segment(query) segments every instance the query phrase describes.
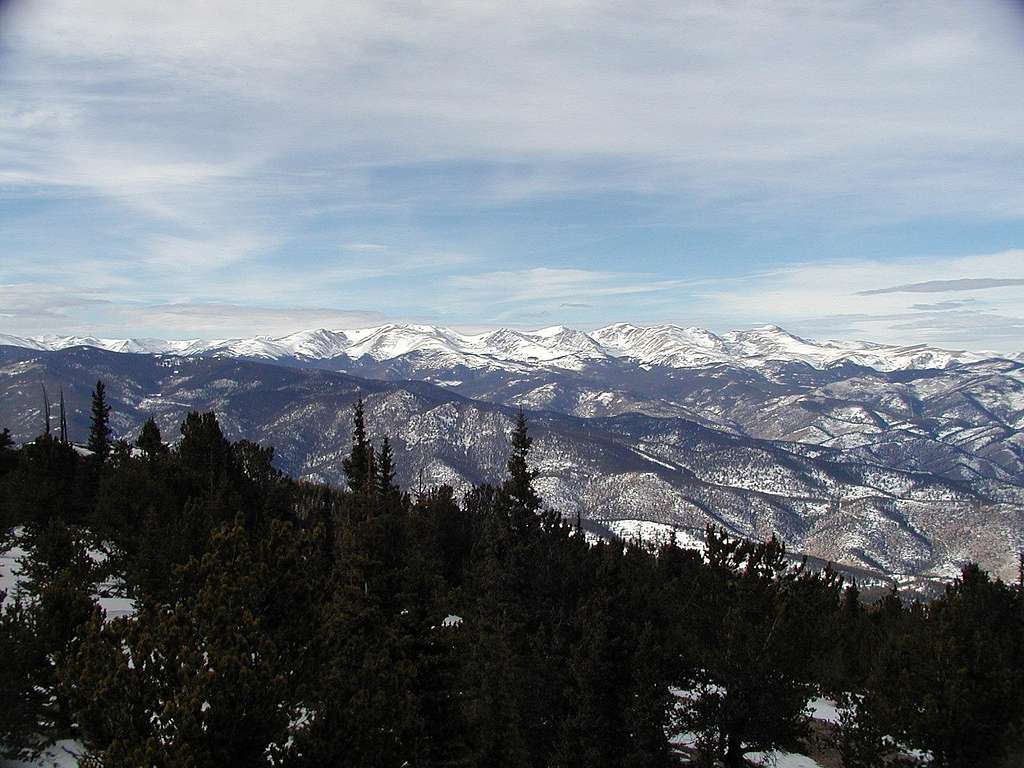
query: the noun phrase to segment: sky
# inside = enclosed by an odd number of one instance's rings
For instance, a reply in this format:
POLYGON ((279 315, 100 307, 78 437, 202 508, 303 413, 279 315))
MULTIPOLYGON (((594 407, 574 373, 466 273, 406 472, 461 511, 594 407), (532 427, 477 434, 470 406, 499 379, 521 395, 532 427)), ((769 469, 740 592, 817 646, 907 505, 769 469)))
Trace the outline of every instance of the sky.
POLYGON ((671 322, 722 331, 772 322, 811 338, 850 338, 1015 352, 1024 349, 1024 3, 1013 1, 726 0, 373 2, 361 0, 151 2, 147 0, 0 0, 0 333, 217 338, 402 322, 436 323, 466 329, 671 322))

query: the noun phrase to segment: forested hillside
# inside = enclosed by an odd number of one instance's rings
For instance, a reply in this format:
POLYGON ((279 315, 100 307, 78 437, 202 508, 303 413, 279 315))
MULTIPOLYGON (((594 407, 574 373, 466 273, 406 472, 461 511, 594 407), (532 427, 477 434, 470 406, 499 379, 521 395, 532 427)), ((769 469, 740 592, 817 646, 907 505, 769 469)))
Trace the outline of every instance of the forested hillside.
MULTIPOLYGON (((530 461, 539 474, 534 483, 547 502, 572 519, 579 513, 585 526, 632 530, 653 525, 698 537, 710 523, 736 536, 760 541, 776 533, 795 551, 849 568, 874 571, 876 578, 950 580, 970 561, 1010 581, 1017 576, 1016 554, 1024 545, 1024 505, 1019 484, 948 477, 920 469, 895 469, 850 451, 792 441, 758 439, 670 415, 654 416, 626 408, 618 414, 578 416, 524 404, 535 440, 530 461)), ((476 485, 500 481, 519 403, 469 399, 446 388, 419 381, 380 381, 331 371, 276 365, 232 358, 122 354, 81 346, 54 352, 0 347, 0 422, 19 444, 31 440, 45 428, 43 384, 55 401, 62 392, 70 439, 84 442, 90 425, 90 393, 97 379, 107 381, 113 434, 134 436, 151 417, 173 445, 180 437, 180 424, 190 411, 215 411, 225 437, 274 446, 276 466, 297 479, 341 486, 346 481, 341 466, 352 436, 351 408, 361 395, 377 434, 387 434, 400 455, 395 477, 404 488, 422 489, 449 484, 460 497, 476 485)), ((758 389, 748 391, 748 408, 770 422, 780 416, 758 389)), ((736 389, 722 381, 706 383, 708 389, 723 393, 736 389)))
POLYGON ((847 768, 929 760, 937 767, 1019 766, 1024 725, 1024 591, 971 565, 931 604, 904 604, 895 592, 871 606, 833 572, 794 564, 780 541, 750 542, 709 527, 704 551, 593 538, 538 497, 526 421, 520 413, 502 483, 475 487, 460 498, 444 485, 412 494, 394 481, 403 458, 355 405, 351 444, 338 446, 346 488, 292 480, 274 468, 272 447, 226 439, 213 413, 189 413, 171 449, 152 420, 131 444, 111 438, 109 408, 101 385, 94 390, 88 448, 47 433, 17 449, 5 431, 0 444, 0 552, 16 546, 24 555, 0 619, 0 741, 10 754, 31 752, 57 739, 74 739, 85 748, 84 766, 321 766, 654 767, 689 763, 741 767, 752 753, 828 751, 847 768), (839 702, 840 718, 831 729, 812 728, 806 704, 819 695, 839 702), (104 615, 100 594, 131 599, 126 615, 104 615))

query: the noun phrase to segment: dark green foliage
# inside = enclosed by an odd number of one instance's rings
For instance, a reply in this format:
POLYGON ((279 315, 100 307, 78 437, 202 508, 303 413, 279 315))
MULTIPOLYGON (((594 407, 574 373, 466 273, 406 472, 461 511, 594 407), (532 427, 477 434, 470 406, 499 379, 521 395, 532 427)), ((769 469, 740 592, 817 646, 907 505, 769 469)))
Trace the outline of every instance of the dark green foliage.
POLYGON ((808 733, 804 705, 819 690, 842 696, 847 714, 834 737, 848 768, 879 765, 896 751, 884 735, 933 753, 937 767, 1013 765, 1024 731, 1024 604, 1020 584, 1008 586, 971 567, 932 605, 904 604, 896 590, 871 607, 828 569, 816 573, 789 557, 780 542, 748 543, 711 528, 704 554, 667 544, 656 550, 620 541, 591 543, 541 502, 535 487, 526 419, 518 414, 504 482, 473 489, 460 500, 448 486, 409 496, 394 485, 395 457, 386 437, 374 451, 360 401, 354 413, 352 453, 345 461, 349 490, 291 481, 274 467, 272 448, 225 438, 214 414, 188 414, 179 445, 169 451, 152 421, 142 428, 134 454, 123 440, 109 445, 102 465, 45 436, 17 450, 0 442, 6 540, 17 525, 31 558, 23 576, 24 598, 0 612, 0 695, 17 703, 0 710, 0 740, 16 751, 55 737, 76 736, 91 750, 87 766, 231 766, 235 765, 562 768, 665 768, 676 763, 668 735, 683 729, 694 732, 705 763, 740 767, 748 750, 798 749, 808 733), (93 600, 100 582, 122 586, 138 605, 134 618, 105 621, 93 600))
POLYGON ((375 464, 375 491, 379 496, 384 497, 398 492, 399 490, 395 483, 395 472, 394 459, 390 444, 389 438, 385 435, 382 440, 381 447, 376 457, 375 464))
POLYGON ((162 442, 162 435, 154 419, 151 416, 144 424, 137 439, 135 445, 141 450, 150 458, 156 458, 167 453, 169 448, 162 442))
POLYGON ((533 441, 528 433, 526 421, 522 408, 518 413, 511 439, 511 454, 507 464, 508 477, 502 489, 509 502, 509 512, 513 528, 520 530, 530 528, 538 524, 537 513, 541 506, 541 501, 533 486, 533 481, 538 473, 529 467, 528 454, 533 441))
POLYGON ((81 629, 93 616, 96 606, 92 596, 102 576, 101 570, 88 552, 89 541, 83 529, 66 524, 63 519, 54 517, 44 523, 33 523, 26 526, 18 543, 27 552, 20 571, 20 583, 26 617, 32 628, 33 643, 27 655, 30 666, 24 671, 32 681, 34 690, 42 694, 42 700, 35 714, 39 732, 46 734, 65 733, 73 721, 71 704, 58 685, 57 664, 76 651, 81 639, 81 629))
POLYGON ((181 439, 177 447, 177 452, 184 468, 207 480, 211 487, 227 468, 230 451, 230 445, 224 437, 215 414, 211 412, 203 413, 189 412, 181 427, 181 439))
POLYGON ((210 766, 257 765, 272 757, 276 763, 288 758, 288 725, 298 714, 298 688, 303 674, 308 674, 306 645, 314 602, 303 571, 312 565, 306 540, 285 524, 275 523, 255 539, 237 524, 223 526, 213 533, 206 555, 188 566, 183 579, 192 585, 190 600, 167 606, 145 603, 135 620, 91 624, 79 654, 65 667, 64 684, 77 705, 83 737, 97 747, 93 757, 103 766, 172 765, 196 764, 210 766))
POLYGON ((86 474, 84 463, 71 446, 44 434, 22 447, 17 453, 17 462, 6 478, 8 490, 6 508, 12 524, 45 521, 55 516, 68 521, 79 521, 87 515, 87 493, 85 487, 86 474))
MULTIPOLYGON (((9 757, 15 757, 22 753, 28 753, 35 744, 40 725, 46 717, 46 690, 44 686, 47 669, 45 651, 38 636, 33 616, 21 600, 13 600, 0 610, 0 701, 4 702, 0 709, 0 743, 7 751, 9 757)), ((0 606, 8 595, 0 590, 0 606)))
POLYGON ((360 493, 370 489, 373 483, 372 467, 373 463, 373 449, 366 432, 363 401, 360 397, 354 406, 352 444, 351 454, 343 461, 343 469, 349 489, 355 493, 360 493))
POLYGON ((11 506, 10 493, 8 489, 9 477, 18 465, 19 455, 9 431, 6 427, 0 433, 0 546, 3 546, 7 531, 13 525, 15 518, 11 506))
POLYGON ((876 768, 883 765, 894 757, 897 751, 893 742, 888 736, 884 723, 880 721, 874 708, 861 696, 846 694, 839 699, 843 706, 840 716, 840 722, 835 738, 837 748, 843 759, 843 768, 876 768))
POLYGON ((995 581, 973 564, 926 610, 917 605, 900 614, 893 598, 881 610, 889 627, 869 681, 863 706, 869 718, 886 726, 897 738, 932 752, 935 767, 998 766, 1010 744, 1011 734, 1024 715, 1024 669, 1021 662, 1024 640, 1021 616, 1022 600, 1020 589, 995 581))
POLYGON ((693 670, 685 676, 683 688, 694 692, 678 713, 680 729, 699 733, 698 745, 706 761, 720 760, 725 766, 742 766, 744 752, 793 747, 807 736, 807 719, 802 711, 814 688, 816 655, 828 646, 828 614, 838 606, 839 581, 829 573, 809 573, 786 558, 785 547, 774 538, 760 545, 729 538, 722 530, 707 530, 707 555, 717 587, 713 588, 714 603, 705 606, 702 615, 711 637, 697 651, 693 670))
POLYGON ((104 462, 111 449, 110 405, 106 402, 106 387, 102 381, 97 381, 92 395, 90 431, 87 446, 99 462, 104 462))

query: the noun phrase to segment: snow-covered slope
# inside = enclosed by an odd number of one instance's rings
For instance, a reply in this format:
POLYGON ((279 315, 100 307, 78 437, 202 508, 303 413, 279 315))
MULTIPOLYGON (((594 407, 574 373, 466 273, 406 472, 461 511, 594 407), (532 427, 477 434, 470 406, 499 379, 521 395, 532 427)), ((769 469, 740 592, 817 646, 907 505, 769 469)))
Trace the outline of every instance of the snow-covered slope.
POLYGON ((0 333, 0 346, 10 346, 34 349, 49 349, 49 347, 34 339, 7 334, 0 333))
MULTIPOLYGON (((800 552, 889 574, 953 573, 963 561, 975 560, 1012 577, 1024 533, 1024 493, 1021 434, 997 420, 1018 419, 1024 384, 1009 376, 1019 369, 1007 360, 1010 372, 997 375, 959 370, 936 375, 927 372, 887 389, 884 375, 822 376, 832 383, 797 392, 769 382, 764 392, 748 384, 732 385, 717 367, 670 380, 666 386, 682 403, 693 392, 695 410, 709 413, 732 400, 726 415, 744 419, 747 435, 671 414, 643 414, 633 401, 613 414, 582 417, 562 412, 559 399, 539 401, 529 417, 538 487, 545 501, 571 518, 576 514, 622 534, 671 529, 700 532, 709 522, 754 539, 777 533, 800 552), (899 405, 873 404, 888 395, 903 397, 923 416, 911 423, 895 412, 899 405), (813 443, 792 438, 817 426, 829 431, 813 443), (945 466, 959 461, 977 464, 969 476, 945 466), (943 443, 936 431, 958 429, 943 443)), ((50 352, 0 348, 0 422, 20 443, 33 438, 41 429, 39 381, 62 385, 72 437, 88 434, 90 391, 99 377, 108 383, 114 433, 131 439, 150 416, 172 440, 189 410, 215 410, 227 435, 274 446, 277 465, 297 477, 342 483, 341 461, 351 444, 351 407, 358 396, 365 400, 367 422, 376 436, 388 435, 402 459, 396 476, 404 488, 449 484, 459 492, 502 477, 517 403, 503 392, 492 393, 496 403, 420 382, 368 379, 334 371, 210 355, 172 358, 162 355, 127 355, 82 346, 50 352)), ((489 372, 483 379, 521 381, 527 392, 536 392, 532 378, 514 370, 503 377, 489 372)), ((370 334, 358 341, 382 353, 385 334, 370 334)), ((544 376, 554 382, 589 378, 556 370, 544 376)), ((659 370, 642 377, 659 380, 659 370)))
POLYGON ((724 365, 757 370, 773 364, 798 362, 822 369, 848 362, 881 371, 941 369, 998 356, 992 354, 945 350, 922 345, 900 346, 862 342, 816 341, 800 338, 773 324, 719 335, 703 329, 670 325, 640 326, 618 323, 587 333, 562 326, 526 331, 504 328, 477 334, 464 334, 450 328, 428 325, 392 324, 353 330, 308 329, 280 337, 260 336, 234 339, 169 341, 154 339, 109 339, 86 336, 44 336, 29 338, 0 334, 0 344, 51 351, 82 345, 116 352, 191 355, 201 354, 264 360, 295 360, 370 359, 380 362, 415 357, 423 368, 449 369, 454 368, 517 370, 535 368, 578 371, 593 363, 617 358, 647 368, 654 366, 682 369, 724 365))
POLYGON ((616 356, 627 357, 646 365, 657 365, 681 368, 731 362, 731 354, 723 339, 706 330, 698 328, 684 328, 673 325, 662 325, 650 327, 640 327, 619 322, 593 332, 592 337, 616 356))

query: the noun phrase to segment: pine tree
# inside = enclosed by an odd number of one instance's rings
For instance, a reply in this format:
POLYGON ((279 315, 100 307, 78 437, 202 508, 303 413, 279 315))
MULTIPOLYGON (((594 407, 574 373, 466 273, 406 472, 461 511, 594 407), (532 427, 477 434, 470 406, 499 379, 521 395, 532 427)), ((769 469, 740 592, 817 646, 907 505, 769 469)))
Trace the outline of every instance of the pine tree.
POLYGON ((366 434, 363 401, 360 396, 354 407, 353 420, 352 449, 350 455, 343 460, 343 469, 349 489, 355 493, 359 493, 368 490, 368 481, 372 482, 370 471, 372 463, 372 448, 366 434))
POLYGON ((838 607, 838 581, 829 575, 805 574, 802 567, 793 567, 785 555, 785 547, 774 537, 766 543, 737 542, 712 529, 708 531, 708 560, 715 578, 702 622, 712 630, 710 641, 699 645, 690 675, 679 687, 695 692, 680 708, 679 726, 698 735, 697 745, 706 760, 734 768, 744 765, 744 752, 788 748, 807 735, 808 721, 803 709, 811 693, 814 671, 820 667, 819 656, 827 650, 821 630, 832 618, 819 609, 823 601, 838 607))
POLYGON ((146 600, 133 620, 95 621, 84 630, 82 646, 63 668, 62 683, 77 706, 78 721, 95 765, 125 768, 141 765, 184 766, 282 765, 290 760, 289 723, 298 719, 298 678, 308 673, 320 584, 318 568, 307 574, 312 542, 286 524, 275 522, 255 537, 236 523, 223 526, 211 535, 207 552, 184 569, 184 580, 195 587, 188 597, 167 605, 146 600))
POLYGON ((383 498, 399 492, 395 482, 395 470, 393 456, 388 436, 384 435, 375 463, 375 482, 377 495, 383 498))
POLYGON ((51 410, 50 403, 45 384, 42 384, 42 390, 43 402, 44 430, 43 434, 47 436, 51 435, 51 410))
POLYGON ((150 459, 167 453, 167 446, 163 444, 161 432, 154 419, 150 416, 144 424, 136 441, 135 445, 145 453, 150 459))
POLYGON ((204 493, 209 497, 213 497, 224 480, 229 469, 231 449, 230 444, 224 437, 215 413, 211 412, 200 413, 191 411, 186 417, 181 427, 182 438, 177 446, 177 453, 184 468, 190 472, 197 491, 204 493))
POLYGON ((47 699, 44 674, 46 669, 45 652, 38 640, 32 612, 18 599, 10 600, 4 591, 0 589, 0 700, 3 704, 0 708, 0 755, 13 758, 26 757, 37 745, 39 725, 44 716, 47 699))
POLYGON ((27 554, 22 566, 20 585, 25 594, 39 652, 38 659, 40 666, 33 671, 37 687, 46 692, 47 704, 43 711, 40 724, 47 735, 59 737, 66 735, 73 721, 73 715, 67 698, 58 685, 56 666, 59 660, 76 650, 81 639, 80 628, 90 620, 95 608, 92 595, 100 578, 98 566, 89 555, 85 535, 79 527, 67 525, 61 518, 54 518, 45 523, 26 526, 21 542, 27 554))
POLYGON ((69 436, 64 395, 63 392, 63 387, 60 391, 59 418, 60 424, 60 441, 65 444, 69 443, 69 436))
POLYGON ((503 486, 503 490, 510 503, 510 522, 514 530, 523 530, 536 527, 539 521, 537 513, 541 506, 541 501, 533 485, 533 481, 539 473, 529 467, 528 456, 533 440, 528 434, 527 421, 520 407, 511 439, 512 451, 507 463, 507 478, 503 486))
MULTIPOLYGON (((13 470, 17 463, 17 453, 15 449, 15 445, 9 429, 5 428, 0 432, 0 479, 13 470)), ((0 517, 0 524, 3 523, 2 517, 0 517)))
POLYGON ((111 430, 109 420, 111 408, 106 402, 105 391, 105 384, 101 381, 97 381, 92 397, 90 434, 87 446, 100 462, 104 461, 110 452, 111 442, 111 430))
POLYGON ((629 752, 623 762, 624 768, 657 768, 670 765, 669 746, 666 736, 670 695, 665 681, 666 673, 663 649, 659 647, 653 626, 648 622, 640 631, 626 667, 632 670, 632 684, 626 717, 631 744, 629 752))

